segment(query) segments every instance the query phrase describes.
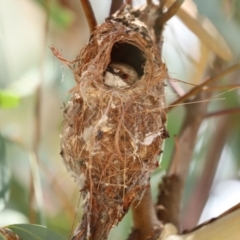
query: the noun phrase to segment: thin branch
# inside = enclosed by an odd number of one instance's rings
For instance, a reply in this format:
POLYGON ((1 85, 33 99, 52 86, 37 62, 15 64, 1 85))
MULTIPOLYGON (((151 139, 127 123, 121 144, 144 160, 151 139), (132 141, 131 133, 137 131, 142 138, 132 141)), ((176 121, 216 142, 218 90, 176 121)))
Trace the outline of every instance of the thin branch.
POLYGON ((204 223, 198 226, 189 233, 179 236, 181 237, 173 238, 176 239, 219 239, 226 240, 224 239, 238 240, 239 238, 239 226, 240 210, 239 206, 240 204, 238 204, 231 209, 226 212, 218 217, 204 223))
POLYGON ((215 112, 209 113, 206 115, 206 118, 219 116, 223 115, 227 115, 236 113, 240 113, 240 107, 236 107, 238 108, 226 109, 215 112))
MULTIPOLYGON (((198 131, 200 126, 202 122, 205 117, 208 104, 206 103, 208 102, 200 102, 200 103, 193 105, 187 105, 185 106, 186 110, 186 113, 185 120, 182 127, 181 132, 178 138, 178 142, 181 143, 178 149, 178 152, 175 152, 171 163, 168 172, 169 175, 175 174, 180 176, 183 178, 185 178, 187 174, 189 165, 192 158, 193 152, 198 131), (198 113, 196 118, 196 112, 198 113), (176 169, 176 165, 177 163, 177 167, 176 169)), ((200 100, 206 97, 204 96, 198 96, 196 100, 200 100)))
POLYGON ((165 23, 172 17, 174 16, 184 1, 185 0, 176 0, 170 8, 164 13, 160 15, 157 21, 157 25, 158 24, 162 26, 165 23))
POLYGON ((237 211, 239 211, 240 207, 240 203, 239 203, 235 205, 217 217, 211 219, 207 221, 200 224, 194 228, 189 231, 185 231, 183 232, 187 234, 193 232, 216 221, 227 216, 228 215, 237 211))
POLYGON ((195 84, 189 82, 174 78, 169 78, 170 81, 175 82, 179 82, 187 85, 194 86, 195 87, 199 85, 195 84))
MULTIPOLYGON (((179 210, 181 205, 181 201, 183 192, 183 187, 185 183, 190 163, 192 159, 195 143, 197 138, 197 134, 200 126, 205 117, 206 112, 208 104, 205 102, 192 105, 185 105, 186 114, 182 129, 180 134, 177 140, 177 145, 175 148, 173 156, 167 173, 166 180, 170 184, 165 184, 165 187, 160 186, 161 191, 158 200, 158 206, 164 205, 164 211, 158 211, 158 216, 160 220, 164 219, 166 221, 173 223, 176 228, 180 231, 179 216, 179 210), (175 176, 175 181, 172 181, 172 176, 175 176), (172 189, 175 191, 172 194, 172 189), (198 113, 196 118, 196 112, 198 113)), ((206 98, 205 94, 199 94, 195 100, 200 100, 206 98)))
MULTIPOLYGON (((209 98, 207 99, 195 101, 192 101, 178 104, 174 105, 170 105, 171 107, 182 106, 197 104, 202 103, 212 102, 215 101, 226 100, 226 98, 209 98)), ((167 106, 165 109, 168 108, 167 106)))
POLYGON ((183 96, 185 93, 185 92, 178 83, 174 81, 171 79, 168 80, 170 86, 172 89, 178 96, 179 97, 183 96))
POLYGON ((159 2, 159 9, 162 13, 164 6, 165 8, 165 5, 167 1, 168 0, 159 0, 160 4, 159 2))
POLYGON ((219 74, 215 76, 208 79, 201 84, 196 87, 192 89, 186 94, 180 98, 175 101, 171 104, 170 105, 167 110, 169 111, 174 107, 171 105, 174 105, 185 102, 187 100, 192 96, 197 94, 202 91, 203 87, 204 87, 213 83, 220 79, 226 75, 239 69, 240 69, 240 63, 239 63, 230 67, 223 71, 219 74))
POLYGON ((161 1, 157 9, 158 17, 154 22, 154 26, 155 42, 159 47, 160 48, 162 47, 162 43, 161 38, 162 38, 162 33, 164 28, 164 24, 175 14, 180 7, 182 3, 185 0, 176 0, 173 5, 169 8, 167 12, 163 12, 164 6, 166 2, 165 0, 161 1), (161 44, 159 44, 160 42, 161 42, 161 44))
POLYGON ((147 0, 147 5, 151 5, 152 4, 152 0, 147 0))
POLYGON ((126 4, 128 5, 132 5, 132 0, 125 0, 126 4))
POLYGON ((111 5, 110 11, 110 15, 114 14, 117 10, 119 10, 123 4, 123 0, 112 0, 111 5))
POLYGON ((97 25, 97 23, 92 7, 90 2, 88 1, 90 0, 80 0, 81 4, 85 14, 88 24, 90 31, 91 32, 93 32, 95 29, 97 25))
POLYGON ((229 130, 228 125, 228 119, 225 117, 220 119, 210 141, 211 142, 211 146, 208 151, 207 157, 206 157, 204 169, 202 172, 201 177, 194 190, 192 194, 192 197, 188 203, 187 210, 184 214, 183 225, 183 229, 190 229, 196 226, 209 196, 209 194, 212 184, 217 168, 219 162, 223 147, 224 147, 229 130), (218 130, 221 129, 221 131, 218 130))
MULTIPOLYGON (((175 151, 170 165, 168 170, 168 174, 175 174, 180 175, 184 183, 185 181, 191 159, 193 154, 195 143, 200 125, 205 118, 208 104, 205 102, 199 103, 194 105, 190 104, 185 106, 186 110, 186 114, 185 118, 178 140, 179 143, 178 152, 175 151), (178 165, 176 171, 176 164, 178 165), (196 118, 196 112, 198 113, 196 118)), ((229 68, 217 75, 208 79, 198 86, 194 88, 182 97, 179 99, 184 99, 183 103, 191 96, 197 93, 197 95, 194 101, 200 101, 206 99, 211 100, 213 99, 209 97, 211 93, 201 91, 204 86, 213 83, 217 80, 224 76, 228 73, 235 70, 236 67, 240 68, 240 63, 229 68)), ((217 71, 221 70, 222 66, 222 62, 217 56, 213 63, 211 68, 208 69, 208 75, 215 75, 217 71)), ((183 101, 176 100, 174 104, 178 104, 183 101)))
POLYGON ((228 89, 233 89, 240 88, 240 84, 230 84, 228 85, 218 86, 204 87, 203 90, 206 91, 214 91, 228 89))

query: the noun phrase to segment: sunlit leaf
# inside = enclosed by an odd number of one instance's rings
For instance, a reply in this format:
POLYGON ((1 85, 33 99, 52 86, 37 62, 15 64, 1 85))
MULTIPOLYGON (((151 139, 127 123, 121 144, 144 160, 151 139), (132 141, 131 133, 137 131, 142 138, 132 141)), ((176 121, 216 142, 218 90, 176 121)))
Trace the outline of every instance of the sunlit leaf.
POLYGON ((7 164, 6 157, 6 153, 4 140, 0 134, 0 211, 4 208, 6 203, 8 200, 9 196, 9 192, 10 188, 9 189, 10 177, 10 171, 7 164))
POLYGON ((11 225, 7 227, 11 229, 11 230, 21 238, 21 240, 45 240, 49 239, 54 240, 66 240, 65 238, 56 233, 49 229, 48 229, 44 226, 39 225, 23 224, 17 224, 15 225, 11 225))
POLYGON ((13 108, 19 105, 20 101, 20 97, 16 94, 6 91, 1 90, 0 93, 0 108, 13 108))

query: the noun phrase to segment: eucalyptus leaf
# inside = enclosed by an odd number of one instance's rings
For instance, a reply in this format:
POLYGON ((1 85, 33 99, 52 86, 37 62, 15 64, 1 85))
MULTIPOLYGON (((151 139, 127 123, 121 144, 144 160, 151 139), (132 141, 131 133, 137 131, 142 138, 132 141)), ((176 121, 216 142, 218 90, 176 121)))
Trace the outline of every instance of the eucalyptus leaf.
POLYGON ((0 240, 7 240, 7 238, 0 233, 0 240))
POLYGON ((0 211, 4 208, 7 201, 8 201, 10 189, 10 172, 9 168, 7 164, 6 155, 6 150, 4 140, 2 136, 0 134, 0 211))
POLYGON ((11 225, 7 227, 10 229, 21 238, 21 240, 62 240, 66 240, 66 239, 58 234, 51 230, 46 228, 45 226, 29 224, 14 224, 16 225, 11 225))

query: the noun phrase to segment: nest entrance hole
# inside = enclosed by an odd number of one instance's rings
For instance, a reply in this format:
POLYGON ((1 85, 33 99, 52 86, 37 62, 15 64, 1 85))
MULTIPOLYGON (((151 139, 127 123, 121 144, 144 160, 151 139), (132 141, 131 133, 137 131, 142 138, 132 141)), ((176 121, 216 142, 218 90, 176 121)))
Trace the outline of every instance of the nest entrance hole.
POLYGON ((127 43, 118 42, 114 44, 114 45, 111 52, 111 62, 118 62, 125 63, 133 67, 136 71, 140 77, 142 77, 144 72, 144 68, 146 61, 146 59, 144 53, 137 47, 131 44, 127 43))

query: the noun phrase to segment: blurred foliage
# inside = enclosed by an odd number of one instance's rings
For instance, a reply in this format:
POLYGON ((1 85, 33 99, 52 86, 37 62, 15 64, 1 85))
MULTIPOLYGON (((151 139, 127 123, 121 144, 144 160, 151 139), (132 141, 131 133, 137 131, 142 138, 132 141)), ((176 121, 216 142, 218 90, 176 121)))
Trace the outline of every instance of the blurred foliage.
POLYGON ((7 163, 6 158, 6 152, 4 139, 0 134, 0 212, 5 206, 5 205, 9 198, 10 186, 10 170, 7 163))
MULTIPOLYGON (((77 186, 67 172, 60 156, 59 138, 62 116, 62 105, 69 97, 68 92, 75 83, 70 70, 63 66, 53 57, 48 46, 52 45, 60 49, 68 60, 73 60, 89 37, 88 28, 78 0, 70 1, 58 0, 50 1, 40 0, 8 1, 0 0, 0 64, 0 156, 0 211, 5 206, 6 214, 3 210, 0 214, 0 227, 21 222, 25 219, 30 223, 39 224, 39 209, 36 202, 36 195, 31 188, 31 170, 29 156, 33 151, 34 139, 36 132, 36 105, 37 98, 36 89, 41 88, 41 100, 40 104, 41 122, 40 140, 37 151, 39 158, 38 164, 43 196, 43 208, 41 212, 45 215, 48 229, 32 225, 14 225, 10 227, 20 235, 26 230, 35 234, 55 234, 47 230, 51 229, 67 238, 80 217, 81 211, 78 205, 79 192, 77 186), (10 214, 8 210, 14 210, 15 217, 7 218, 10 214), (46 27, 46 16, 50 18, 50 25, 46 27), (10 199, 6 204, 10 190, 10 199), (17 217, 17 213, 21 213, 21 217, 17 217), (10 180, 10 170, 12 176, 10 180), (76 217, 76 207, 78 213, 76 217)), ((186 81, 191 83, 194 70, 194 61, 198 61, 200 53, 199 40, 175 17, 167 24, 164 38, 163 57, 167 65, 172 78, 186 81)), ((233 62, 240 61, 240 50, 239 46, 240 32, 240 1, 214 0, 209 1, 195 0, 201 14, 208 17, 226 40, 234 54, 233 62)), ((230 130, 226 145, 230 154, 222 160, 227 168, 220 168, 217 178, 221 181, 228 179, 236 179, 239 183, 240 153, 240 118, 239 114, 234 114, 229 117, 230 130)), ((154 174, 152 180, 153 195, 156 199, 157 186, 168 166, 174 147, 174 136, 178 136, 184 116, 184 106, 176 108, 169 113, 167 127, 171 137, 165 141, 164 152, 161 166, 154 174)), ((205 121, 200 132, 185 191, 185 206, 203 167, 205 156, 215 119, 205 121)), ((226 100, 210 103, 209 112, 215 111, 240 105, 239 88, 223 95, 226 100)), ((131 213, 129 213, 117 228, 113 229, 110 235, 110 239, 119 240, 125 239, 131 227, 131 213)), ((177 98, 168 86, 166 91, 167 105, 177 98)), ((232 79, 239 85, 239 73, 235 73, 224 78, 226 84, 232 79)), ((91 1, 95 9, 100 9, 101 4, 109 4, 109 1, 96 1, 91 1)), ((218 194, 217 199, 224 201, 227 206, 228 200, 218 194)), ((187 84, 180 84, 184 90, 190 89, 187 84)), ((28 240, 35 239, 28 236, 22 236, 28 240)), ((107 16, 97 12, 102 19, 107 16)), ((216 207, 212 206, 212 212, 216 211, 216 207)), ((218 214, 223 210, 218 207, 218 214)), ((240 201, 240 197, 234 200, 240 201)), ((49 239, 55 239, 53 235, 49 239)))
POLYGON ((234 14, 234 18, 236 19, 237 24, 239 24, 240 26, 240 10, 239 12, 240 6, 240 1, 235 0, 234 3, 233 10, 234 14))
POLYGON ((0 108, 12 108, 18 106, 20 102, 20 97, 16 94, 6 91, 0 91, 0 108))
POLYGON ((66 240, 58 234, 42 226, 37 225, 23 224, 18 224, 14 225, 6 226, 10 229, 22 239, 36 240, 44 240, 48 239, 55 240, 66 240))
POLYGON ((73 21, 74 15, 72 12, 62 5, 60 1, 53 1, 39 0, 35 0, 40 6, 44 8, 47 13, 49 17, 58 27, 65 28, 65 29, 70 26, 70 25, 73 21))
POLYGON ((0 240, 7 240, 4 236, 0 233, 0 240))

